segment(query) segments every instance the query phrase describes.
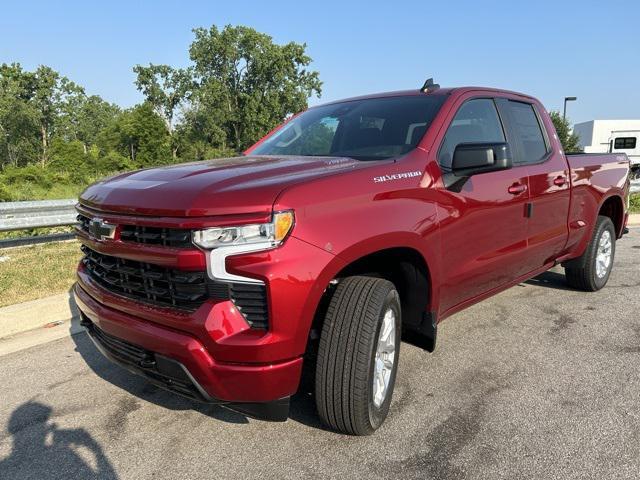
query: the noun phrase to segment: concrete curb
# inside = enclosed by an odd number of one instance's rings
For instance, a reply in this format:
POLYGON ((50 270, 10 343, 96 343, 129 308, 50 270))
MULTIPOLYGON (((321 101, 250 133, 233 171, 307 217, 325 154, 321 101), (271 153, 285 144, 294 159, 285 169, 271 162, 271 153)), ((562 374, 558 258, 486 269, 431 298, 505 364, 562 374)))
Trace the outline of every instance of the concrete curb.
POLYGON ((60 323, 56 323, 54 327, 48 328, 38 328, 6 337, 0 338, 0 357, 9 354, 64 338, 68 338, 73 335, 84 333, 84 328, 80 326, 80 320, 78 316, 71 320, 60 323))
POLYGON ((8 337, 19 333, 50 326, 54 326, 78 318, 79 314, 73 299, 70 296, 69 292, 0 308, 0 338, 8 337))
POLYGON ((631 214, 629 215, 628 226, 640 226, 640 214, 631 214))

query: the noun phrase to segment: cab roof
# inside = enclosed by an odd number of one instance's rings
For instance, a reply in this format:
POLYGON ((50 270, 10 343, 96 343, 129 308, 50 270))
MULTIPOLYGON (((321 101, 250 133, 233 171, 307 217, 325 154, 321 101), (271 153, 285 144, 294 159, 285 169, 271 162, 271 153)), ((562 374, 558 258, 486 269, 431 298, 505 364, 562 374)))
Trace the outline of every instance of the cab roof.
POLYGON ((498 94, 504 94, 513 95, 525 98, 529 100, 535 100, 535 97, 518 92, 502 89, 488 87, 470 86, 464 86, 462 87, 456 87, 438 88, 424 92, 420 89, 402 90, 375 93, 352 97, 328 102, 320 105, 328 105, 345 102, 369 99, 390 97, 427 95, 432 96, 447 96, 455 93, 459 95, 469 92, 476 91, 490 92, 498 94))

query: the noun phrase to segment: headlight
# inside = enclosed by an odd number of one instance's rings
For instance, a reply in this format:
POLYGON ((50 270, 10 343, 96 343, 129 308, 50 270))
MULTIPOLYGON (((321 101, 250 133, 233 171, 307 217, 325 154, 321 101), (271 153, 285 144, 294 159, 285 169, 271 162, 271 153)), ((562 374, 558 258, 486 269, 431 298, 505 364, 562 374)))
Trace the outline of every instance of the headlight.
POLYGON ((197 245, 205 249, 213 249, 224 247, 264 244, 264 248, 272 248, 280 245, 292 229, 294 222, 294 216, 293 211, 284 211, 274 213, 271 223, 247 225, 244 226, 213 228, 197 231, 193 233, 193 242, 197 245))

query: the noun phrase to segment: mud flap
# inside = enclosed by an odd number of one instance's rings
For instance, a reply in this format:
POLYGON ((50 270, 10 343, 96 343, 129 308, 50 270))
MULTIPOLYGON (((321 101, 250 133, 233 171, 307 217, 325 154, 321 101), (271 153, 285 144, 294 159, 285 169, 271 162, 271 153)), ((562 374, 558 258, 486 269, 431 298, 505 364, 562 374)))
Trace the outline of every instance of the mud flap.
POLYGON ((402 337, 402 340, 406 342, 430 352, 434 351, 436 346, 437 330, 437 318, 435 312, 424 312, 420 324, 412 328, 405 325, 403 325, 404 329, 402 337))

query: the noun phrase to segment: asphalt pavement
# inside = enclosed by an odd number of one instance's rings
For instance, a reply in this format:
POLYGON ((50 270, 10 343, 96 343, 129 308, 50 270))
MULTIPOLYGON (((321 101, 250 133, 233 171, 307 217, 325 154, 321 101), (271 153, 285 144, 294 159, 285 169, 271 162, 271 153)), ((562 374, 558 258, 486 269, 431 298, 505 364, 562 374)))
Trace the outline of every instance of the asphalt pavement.
POLYGON ((457 314, 440 325, 437 351, 433 355, 402 343, 398 378, 389 419, 373 437, 351 437, 324 430, 316 417, 313 399, 307 394, 293 399, 291 419, 284 423, 270 423, 250 419, 222 408, 198 405, 156 388, 103 359, 83 333, 0 357, 0 479, 217 479, 353 478, 480 479, 640 479, 640 229, 635 229, 617 244, 616 265, 606 289, 589 294, 568 289, 558 268, 457 314))

